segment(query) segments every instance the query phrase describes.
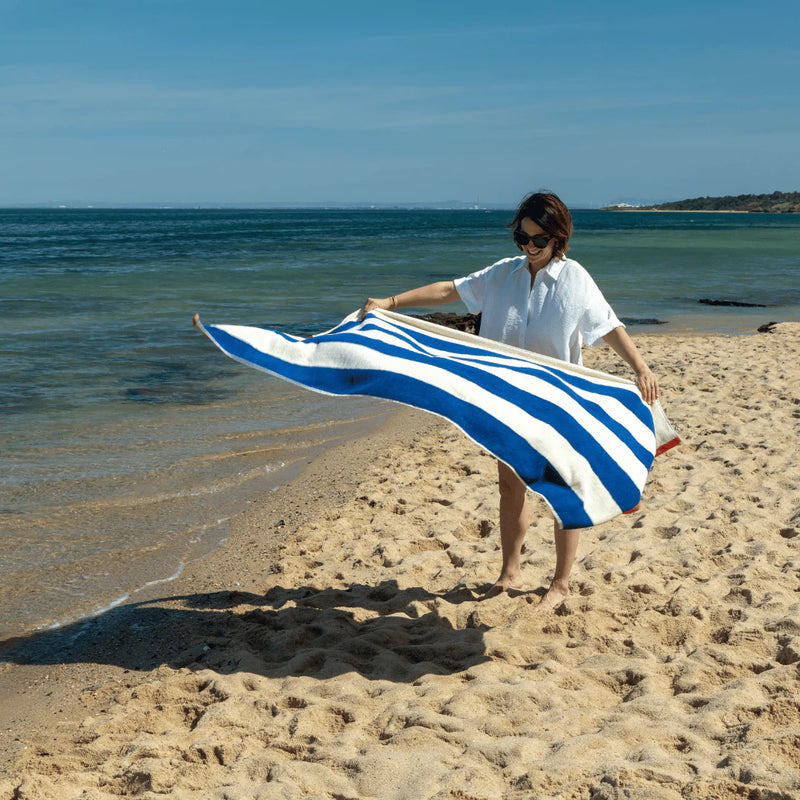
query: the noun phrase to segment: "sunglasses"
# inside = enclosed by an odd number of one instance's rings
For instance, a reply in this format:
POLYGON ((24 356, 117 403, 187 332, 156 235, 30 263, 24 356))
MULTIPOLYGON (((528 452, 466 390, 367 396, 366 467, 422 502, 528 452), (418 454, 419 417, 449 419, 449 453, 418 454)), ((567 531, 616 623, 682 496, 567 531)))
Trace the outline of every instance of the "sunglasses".
POLYGON ((516 243, 521 246, 526 246, 530 241, 537 249, 542 249, 546 248, 552 237, 547 234, 538 234, 531 236, 520 229, 516 229, 513 233, 513 238, 516 243))

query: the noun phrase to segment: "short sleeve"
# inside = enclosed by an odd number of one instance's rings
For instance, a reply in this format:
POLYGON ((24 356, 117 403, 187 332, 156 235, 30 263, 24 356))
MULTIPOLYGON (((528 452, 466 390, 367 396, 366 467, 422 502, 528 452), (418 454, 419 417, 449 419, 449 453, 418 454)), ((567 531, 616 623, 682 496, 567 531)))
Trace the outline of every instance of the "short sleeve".
POLYGON ((454 281, 455 287, 470 313, 475 314, 480 313, 483 309, 487 288, 490 282, 490 273, 494 265, 464 277, 459 278, 454 281))
POLYGON ((579 324, 579 329, 584 342, 589 346, 593 346, 603 337, 618 327, 625 327, 604 297, 599 288, 587 273, 587 280, 585 302, 585 309, 579 324))

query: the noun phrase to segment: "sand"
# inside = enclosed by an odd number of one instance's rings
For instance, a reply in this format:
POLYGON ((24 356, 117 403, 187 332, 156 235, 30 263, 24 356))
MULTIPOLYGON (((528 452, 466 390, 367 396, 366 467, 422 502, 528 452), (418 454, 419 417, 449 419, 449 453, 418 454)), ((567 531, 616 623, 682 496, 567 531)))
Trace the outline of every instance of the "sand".
MULTIPOLYGON (((554 567, 551 521, 542 503, 527 536, 524 571, 528 590, 479 602, 478 596, 500 569, 494 460, 451 427, 431 417, 403 410, 379 433, 324 454, 292 485, 250 504, 224 549, 193 564, 177 583, 139 604, 20 645, 0 674, 2 768, 0 798, 40 800, 305 798, 478 800, 483 798, 789 800, 800 795, 800 335, 800 324, 784 324, 771 333, 742 337, 657 335, 636 338, 661 380, 663 404, 684 443, 655 461, 639 512, 584 531, 572 579, 573 595, 548 619, 536 607, 554 567)), ((587 365, 626 374, 608 349, 587 352, 587 365)))

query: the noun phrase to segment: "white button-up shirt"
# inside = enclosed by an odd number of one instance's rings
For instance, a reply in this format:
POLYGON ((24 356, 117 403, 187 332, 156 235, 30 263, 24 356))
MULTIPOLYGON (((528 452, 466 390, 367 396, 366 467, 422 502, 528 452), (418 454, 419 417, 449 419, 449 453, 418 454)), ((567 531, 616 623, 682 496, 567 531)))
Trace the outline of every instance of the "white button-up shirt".
POLYGON ((532 285, 525 255, 504 259, 482 270, 455 280, 455 286, 470 313, 482 313, 480 332, 482 336, 576 364, 581 364, 581 346, 584 341, 590 346, 622 324, 587 271, 578 262, 565 258, 555 258, 545 267, 537 271, 532 285))

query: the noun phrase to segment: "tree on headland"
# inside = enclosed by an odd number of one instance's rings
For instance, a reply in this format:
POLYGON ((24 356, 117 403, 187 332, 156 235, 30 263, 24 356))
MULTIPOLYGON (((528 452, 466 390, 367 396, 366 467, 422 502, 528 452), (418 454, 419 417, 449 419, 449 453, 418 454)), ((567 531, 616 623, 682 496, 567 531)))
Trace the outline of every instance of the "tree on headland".
MULTIPOLYGON (((776 213, 800 213, 800 192, 780 192, 776 191, 769 194, 745 194, 734 196, 710 197, 701 197, 643 207, 637 210, 690 211, 736 211, 776 213)), ((615 210, 620 210, 620 207, 610 207, 615 210)))

